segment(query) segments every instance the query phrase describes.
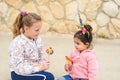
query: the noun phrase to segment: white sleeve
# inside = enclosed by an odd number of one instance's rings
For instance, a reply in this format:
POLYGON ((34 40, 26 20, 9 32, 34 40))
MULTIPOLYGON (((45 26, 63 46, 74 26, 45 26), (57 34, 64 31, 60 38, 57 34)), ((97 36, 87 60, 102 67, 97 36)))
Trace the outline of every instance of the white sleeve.
POLYGON ((39 53, 39 57, 40 61, 39 59, 40 62, 44 60, 45 60, 46 54, 45 56, 45 51, 43 47, 44 47, 42 40, 39 36, 36 42, 37 42, 37 44, 39 53))
POLYGON ((39 69, 38 67, 34 67, 31 63, 28 62, 30 61, 25 60, 24 57, 24 49, 25 49, 23 44, 23 46, 19 44, 15 44, 11 45, 9 50, 10 58, 10 65, 16 73, 22 75, 29 74, 40 70, 39 69))

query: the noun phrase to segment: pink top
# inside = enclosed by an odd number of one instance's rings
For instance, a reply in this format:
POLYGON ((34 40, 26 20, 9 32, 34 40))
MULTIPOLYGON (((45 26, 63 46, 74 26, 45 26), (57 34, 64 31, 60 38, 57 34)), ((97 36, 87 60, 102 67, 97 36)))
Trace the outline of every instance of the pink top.
POLYGON ((91 50, 86 50, 82 52, 81 53, 76 50, 72 52, 69 56, 73 62, 72 69, 70 73, 70 75, 73 79, 78 78, 84 78, 90 80, 97 80, 98 65, 97 59, 96 56, 95 51, 91 50))

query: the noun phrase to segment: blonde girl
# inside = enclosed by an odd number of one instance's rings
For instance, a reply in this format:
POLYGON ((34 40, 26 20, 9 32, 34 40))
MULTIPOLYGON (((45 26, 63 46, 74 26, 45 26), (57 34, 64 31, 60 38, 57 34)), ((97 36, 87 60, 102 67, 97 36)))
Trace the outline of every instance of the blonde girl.
POLYGON ((17 17, 14 23, 13 28, 13 39, 11 43, 9 48, 10 60, 10 66, 11 76, 12 80, 54 80, 54 77, 52 73, 44 71, 47 70, 49 68, 50 64, 49 60, 44 60, 43 57, 44 53, 43 52, 43 45, 40 37, 38 36, 41 28, 41 17, 38 15, 34 13, 28 13, 24 11, 17 16, 17 17))

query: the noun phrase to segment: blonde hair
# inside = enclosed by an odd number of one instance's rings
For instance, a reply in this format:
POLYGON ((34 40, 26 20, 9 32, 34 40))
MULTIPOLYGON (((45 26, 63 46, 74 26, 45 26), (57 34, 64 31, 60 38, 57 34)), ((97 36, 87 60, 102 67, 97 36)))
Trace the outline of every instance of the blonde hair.
POLYGON ((24 26, 31 27, 32 26, 34 22, 39 21, 41 21, 41 17, 38 15, 34 13, 28 13, 24 12, 27 13, 23 15, 22 12, 17 16, 17 17, 13 25, 12 34, 13 32, 13 38, 14 38, 20 34, 21 34, 22 30, 24 32, 23 28, 24 26))

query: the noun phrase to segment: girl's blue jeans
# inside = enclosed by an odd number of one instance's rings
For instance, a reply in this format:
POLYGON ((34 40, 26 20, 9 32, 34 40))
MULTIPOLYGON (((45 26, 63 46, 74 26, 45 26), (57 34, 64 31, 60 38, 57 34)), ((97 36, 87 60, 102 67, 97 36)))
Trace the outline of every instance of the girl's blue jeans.
MULTIPOLYGON (((73 80, 71 76, 69 75, 65 75, 61 77, 56 80, 73 80)), ((74 79, 77 80, 85 80, 81 78, 77 78, 79 79, 74 79)))

